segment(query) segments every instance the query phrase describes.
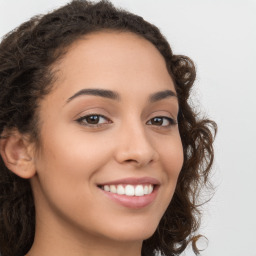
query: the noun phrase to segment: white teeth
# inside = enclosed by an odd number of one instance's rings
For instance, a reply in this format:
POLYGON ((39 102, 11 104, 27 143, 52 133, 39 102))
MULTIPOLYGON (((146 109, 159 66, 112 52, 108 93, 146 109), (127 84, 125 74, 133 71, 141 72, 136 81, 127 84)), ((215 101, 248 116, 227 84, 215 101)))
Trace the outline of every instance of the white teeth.
POLYGON ((153 189, 153 186, 151 185, 149 185, 149 189, 148 194, 152 193, 153 189))
POLYGON ((152 184, 146 185, 138 184, 140 185, 132 185, 128 184, 128 185, 106 185, 103 186, 102 189, 108 192, 115 193, 120 195, 135 196, 142 196, 150 194, 153 192, 153 186, 152 184))
POLYGON ((125 194, 125 190, 123 186, 122 185, 118 185, 117 188, 117 194, 121 195, 125 194))
POLYGON ((135 192, 134 186, 130 185, 127 185, 125 188, 125 195, 130 196, 134 196, 135 192))
POLYGON ((115 193, 116 193, 116 186, 114 185, 110 185, 110 192, 115 193))
POLYGON ((104 185, 104 190, 109 192, 110 191, 110 187, 108 185, 104 185))
POLYGON ((142 185, 137 185, 135 189, 135 195, 138 196, 143 196, 144 194, 144 190, 142 185))
POLYGON ((144 193, 145 195, 148 194, 149 189, 147 185, 144 187, 144 193))

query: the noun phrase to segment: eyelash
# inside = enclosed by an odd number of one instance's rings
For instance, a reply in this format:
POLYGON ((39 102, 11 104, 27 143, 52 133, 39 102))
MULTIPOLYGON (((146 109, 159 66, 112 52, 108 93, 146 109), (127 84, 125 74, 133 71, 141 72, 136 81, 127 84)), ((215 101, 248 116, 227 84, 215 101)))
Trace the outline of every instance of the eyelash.
MULTIPOLYGON (((89 115, 83 116, 77 119, 76 121, 80 124, 86 126, 98 128, 96 127, 100 127, 106 124, 112 123, 112 121, 108 118, 103 115, 95 114, 91 114, 89 115), (87 119, 91 117, 95 117, 99 120, 102 118, 106 120, 108 122, 89 124, 87 119)), ((177 124, 177 121, 172 118, 164 116, 155 116, 145 123, 147 124, 155 126, 159 128, 159 127, 166 128, 173 126, 177 124), (155 119, 161 119, 162 123, 167 120, 168 124, 166 125, 156 125, 152 124, 152 121, 155 119)))
POLYGON ((77 119, 76 121, 80 124, 85 125, 83 126, 95 127, 99 127, 106 124, 107 123, 112 123, 110 119, 109 119, 103 115, 95 114, 91 114, 89 115, 83 116, 77 119), (91 117, 95 117, 99 118, 100 121, 101 118, 105 118, 103 119, 107 120, 107 122, 101 123, 92 124, 88 123, 88 119, 87 121, 86 119, 91 117), (86 122, 84 121, 86 120, 86 122))
MULTIPOLYGON (((153 125, 152 122, 152 120, 156 119, 160 120, 158 119, 162 119, 162 122, 164 122, 164 120, 168 120, 166 121, 170 124, 166 125, 161 125, 159 126, 165 128, 173 126, 177 124, 177 121, 172 118, 164 116, 157 116, 152 118, 146 123, 147 125, 150 121, 152 126, 153 125)), ((158 128, 158 125, 154 125, 157 126, 158 128)))

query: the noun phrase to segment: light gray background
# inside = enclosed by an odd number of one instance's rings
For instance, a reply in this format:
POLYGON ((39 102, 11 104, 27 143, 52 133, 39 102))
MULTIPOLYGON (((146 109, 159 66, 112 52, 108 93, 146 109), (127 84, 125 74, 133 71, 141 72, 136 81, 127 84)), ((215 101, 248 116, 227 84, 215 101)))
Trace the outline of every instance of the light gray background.
MULTIPOLYGON (((255 101, 256 91, 255 61, 256 57, 256 1, 250 0, 169 0, 111 0, 115 4, 142 16, 149 21, 157 25, 166 36, 172 47, 175 54, 185 54, 192 58, 196 63, 198 74, 194 93, 196 105, 200 101, 201 112, 208 115, 218 123, 219 131, 215 145, 216 153, 213 180, 217 187, 215 196, 205 208, 205 217, 202 224, 201 233, 207 236, 209 240, 208 247, 201 255, 206 256, 256 256, 255 236, 256 222, 256 204, 255 200, 256 190, 255 144, 256 140, 255 130, 256 122, 256 105, 255 101)), ((69 1, 63 0, 0 0, 0 37, 33 15, 46 12, 69 1)), ((184 255, 193 255, 189 248, 184 255)))

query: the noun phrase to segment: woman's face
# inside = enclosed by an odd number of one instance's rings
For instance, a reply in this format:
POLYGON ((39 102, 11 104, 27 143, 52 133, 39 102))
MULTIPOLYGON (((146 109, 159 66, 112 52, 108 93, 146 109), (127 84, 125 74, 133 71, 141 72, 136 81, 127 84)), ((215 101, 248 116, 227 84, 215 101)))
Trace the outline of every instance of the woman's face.
POLYGON ((75 42, 69 49, 67 53, 54 67, 57 79, 51 92, 41 102, 39 107, 41 147, 34 160, 37 173, 31 180, 37 210, 37 226, 50 232, 53 230, 77 235, 122 241, 143 240, 152 235, 172 198, 183 161, 183 151, 177 123, 178 103, 173 82, 168 72, 163 57, 151 43, 131 33, 111 32, 99 32, 87 36, 75 42))

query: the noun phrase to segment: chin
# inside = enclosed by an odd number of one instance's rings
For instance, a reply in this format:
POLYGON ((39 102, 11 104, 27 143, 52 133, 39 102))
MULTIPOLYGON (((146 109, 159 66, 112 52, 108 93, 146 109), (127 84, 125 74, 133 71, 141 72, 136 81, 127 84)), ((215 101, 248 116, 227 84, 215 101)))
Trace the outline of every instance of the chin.
POLYGON ((157 227, 158 222, 156 225, 154 225, 147 223, 143 225, 141 222, 141 224, 133 223, 135 224, 130 224, 128 227, 126 226, 119 225, 119 228, 116 230, 112 230, 111 234, 109 234, 112 238, 113 239, 119 241, 142 241, 147 239, 151 237, 154 233, 157 227))

